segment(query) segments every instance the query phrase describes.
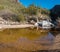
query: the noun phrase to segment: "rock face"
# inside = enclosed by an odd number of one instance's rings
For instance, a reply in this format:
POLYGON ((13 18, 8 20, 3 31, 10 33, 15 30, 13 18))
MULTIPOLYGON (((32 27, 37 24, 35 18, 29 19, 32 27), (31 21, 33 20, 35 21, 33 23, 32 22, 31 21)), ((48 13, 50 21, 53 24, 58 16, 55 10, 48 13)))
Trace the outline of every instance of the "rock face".
POLYGON ((52 18, 53 17, 57 17, 55 18, 60 17, 60 5, 57 5, 55 6, 50 10, 52 18))
POLYGON ((58 16, 60 16, 60 5, 58 5, 54 6, 51 10, 51 12, 57 15, 58 16))
POLYGON ((58 5, 54 6, 50 11, 50 14, 52 22, 53 23, 56 25, 58 25, 57 21, 58 23, 58 16, 60 19, 60 5, 58 5))

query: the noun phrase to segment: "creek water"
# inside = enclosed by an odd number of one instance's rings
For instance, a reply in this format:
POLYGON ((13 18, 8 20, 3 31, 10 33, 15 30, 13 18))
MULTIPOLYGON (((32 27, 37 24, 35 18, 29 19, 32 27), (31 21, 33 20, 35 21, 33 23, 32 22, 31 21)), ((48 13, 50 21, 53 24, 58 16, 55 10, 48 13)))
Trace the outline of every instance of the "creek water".
POLYGON ((6 30, 0 31, 0 47, 1 49, 0 50, 2 49, 3 52, 3 49, 7 52, 6 49, 7 49, 8 51, 10 50, 11 51, 13 50, 11 48, 13 48, 15 50, 17 49, 17 51, 16 52, 18 51, 18 52, 22 50, 22 51, 36 51, 36 50, 47 50, 47 49, 50 50, 50 49, 53 49, 56 37, 55 36, 53 36, 53 34, 49 30, 36 30, 36 29, 5 29, 6 30), (2 49, 2 48, 4 48, 2 49), (20 50, 18 51, 18 50, 20 50))

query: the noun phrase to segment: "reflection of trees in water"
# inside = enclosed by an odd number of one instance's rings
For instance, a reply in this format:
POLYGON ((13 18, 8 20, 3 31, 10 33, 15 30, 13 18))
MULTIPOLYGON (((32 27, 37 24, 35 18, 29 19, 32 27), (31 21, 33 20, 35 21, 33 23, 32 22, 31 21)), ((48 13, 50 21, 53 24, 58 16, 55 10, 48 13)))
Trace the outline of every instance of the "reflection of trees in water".
POLYGON ((60 52, 60 50, 58 49, 54 50, 39 50, 34 52, 60 52))
POLYGON ((55 29, 51 29, 50 31, 53 35, 54 36, 58 36, 56 35, 60 34, 60 28, 58 29, 59 28, 55 29))

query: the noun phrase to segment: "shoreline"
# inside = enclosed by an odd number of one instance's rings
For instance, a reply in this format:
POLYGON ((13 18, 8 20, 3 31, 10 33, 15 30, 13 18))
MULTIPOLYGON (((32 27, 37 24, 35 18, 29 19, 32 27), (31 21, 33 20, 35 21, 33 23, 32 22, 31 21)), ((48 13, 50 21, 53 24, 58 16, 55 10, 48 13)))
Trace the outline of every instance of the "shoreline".
POLYGON ((8 24, 10 25, 6 25, 2 24, 4 25, 0 25, 0 29, 11 28, 23 28, 34 27, 34 25, 30 24, 24 24, 12 25, 8 24))

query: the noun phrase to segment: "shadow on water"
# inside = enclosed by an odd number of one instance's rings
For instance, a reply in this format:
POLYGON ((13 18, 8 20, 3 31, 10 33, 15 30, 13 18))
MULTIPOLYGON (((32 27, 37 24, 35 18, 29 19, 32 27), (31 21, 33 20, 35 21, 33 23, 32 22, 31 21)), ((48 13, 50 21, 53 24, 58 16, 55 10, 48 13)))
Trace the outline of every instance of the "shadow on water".
POLYGON ((56 37, 59 33, 60 35, 60 28, 55 28, 57 29, 52 28, 54 29, 50 29, 51 34, 56 37))

